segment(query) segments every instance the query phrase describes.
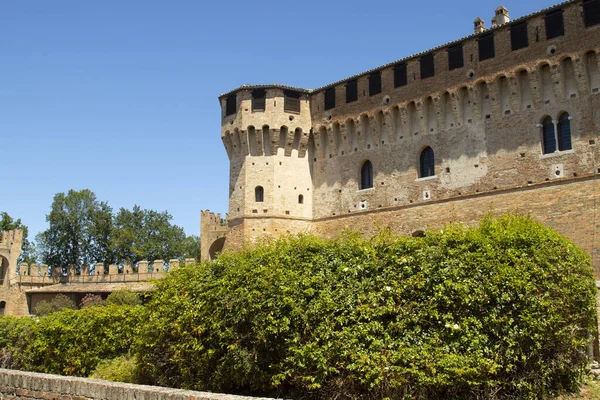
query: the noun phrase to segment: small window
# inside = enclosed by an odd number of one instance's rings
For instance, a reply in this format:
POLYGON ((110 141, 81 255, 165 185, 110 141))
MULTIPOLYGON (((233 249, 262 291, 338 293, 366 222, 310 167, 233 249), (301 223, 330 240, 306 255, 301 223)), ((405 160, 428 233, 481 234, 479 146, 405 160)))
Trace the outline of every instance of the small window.
POLYGON ((226 116, 228 116, 236 113, 237 109, 237 98, 236 94, 232 94, 227 97, 226 102, 226 116))
POLYGON ((434 76, 435 71, 434 68, 434 57, 432 53, 431 53, 421 57, 420 62, 420 67, 421 79, 423 79, 434 76))
POLYGON ((564 35, 564 28, 563 11, 564 10, 560 9, 546 14, 545 18, 546 38, 550 39, 564 35))
POLYGON ((479 60, 481 61, 495 57, 494 34, 492 33, 486 35, 480 36, 478 40, 479 60))
POLYGON ((594 25, 600 24, 600 0, 584 0, 583 5, 584 21, 586 28, 594 25))
POLYGON ((255 189, 255 201, 258 202, 264 202, 264 190, 262 186, 257 186, 255 189))
POLYGON ((420 178, 430 177, 431 176, 435 176, 435 170, 434 153, 431 147, 426 147, 422 152, 420 156, 420 166, 419 170, 420 174, 420 178))
POLYGON ((371 73, 369 77, 369 95, 372 96, 381 93, 381 75, 380 71, 376 71, 376 72, 371 73))
POLYGON ((300 93, 296 91, 284 90, 284 112, 291 112, 300 113, 300 93))
POLYGON ((363 164, 361 168, 361 172, 360 189, 365 189, 372 188, 373 186, 373 174, 372 163, 368 160, 363 163, 363 164))
POLYGON ((304 202, 304 198, 302 194, 301 193, 298 197, 298 202, 299 204, 303 204, 304 202))
POLYGON ((569 114, 565 112, 560 115, 557 128, 558 143, 558 147, 559 151, 564 151, 572 149, 571 137, 570 118, 569 114))
POLYGON ((525 21, 511 26, 510 30, 511 42, 511 47, 513 51, 523 48, 528 47, 528 35, 527 22, 525 21))
POLYGON ((335 108, 335 88, 330 88, 325 90, 324 95, 324 109, 327 110, 334 108, 335 108))
POLYGON ((556 150, 556 142, 554 125, 551 117, 547 115, 542 121, 543 148, 543 153, 546 154, 554 153, 556 150))
POLYGON ((252 111, 263 111, 265 110, 266 100, 266 91, 261 89, 257 89, 259 90, 253 90, 252 93, 252 111))
POLYGON ((401 63, 394 66, 394 86, 395 88, 407 85, 407 64, 405 63, 401 63))
POLYGON ((458 68, 462 68, 464 66, 463 45, 462 43, 448 48, 448 60, 449 70, 453 70, 458 68))
POLYGON ((0 301, 0 316, 4 315, 5 313, 6 302, 4 301, 0 301))
POLYGON ((352 80, 346 83, 346 103, 349 103, 357 100, 358 96, 357 84, 357 80, 352 80))

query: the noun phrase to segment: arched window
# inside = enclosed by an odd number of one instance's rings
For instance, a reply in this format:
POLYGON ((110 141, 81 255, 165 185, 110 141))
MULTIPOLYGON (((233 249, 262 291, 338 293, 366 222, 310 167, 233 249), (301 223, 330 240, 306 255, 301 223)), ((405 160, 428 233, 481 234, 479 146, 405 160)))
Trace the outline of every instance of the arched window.
POLYGON ((304 202, 304 198, 302 194, 301 193, 298 197, 298 202, 299 204, 303 204, 304 202))
POLYGON ((368 160, 363 163, 361 170, 360 187, 361 191, 363 189, 373 188, 373 174, 372 163, 368 160))
POLYGON ((570 119, 569 113, 565 112, 560 115, 557 128, 558 144, 559 151, 572 150, 571 136, 570 119))
POLYGON ((257 186, 255 189, 255 201, 258 202, 263 202, 264 200, 264 190, 262 186, 257 186))
POLYGON ((546 116, 542 121, 543 145, 543 153, 546 154, 554 153, 556 150, 556 139, 554 125, 552 120, 550 116, 546 116))
POLYGON ((434 153, 431 147, 427 147, 421 152, 420 159, 420 178, 430 177, 435 175, 435 170, 434 166, 435 164, 434 157, 434 153))

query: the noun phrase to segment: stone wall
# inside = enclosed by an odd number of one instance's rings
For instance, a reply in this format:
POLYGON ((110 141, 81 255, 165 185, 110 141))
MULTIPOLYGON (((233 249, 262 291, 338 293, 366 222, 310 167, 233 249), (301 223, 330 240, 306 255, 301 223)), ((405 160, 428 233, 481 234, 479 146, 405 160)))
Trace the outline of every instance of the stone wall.
POLYGON ((66 377, 62 376, 0 369, 0 399, 13 400, 13 399, 42 400, 54 399, 59 400, 125 400, 129 399, 146 400, 250 400, 257 400, 261 398, 210 393, 160 387, 119 383, 87 378, 66 377))

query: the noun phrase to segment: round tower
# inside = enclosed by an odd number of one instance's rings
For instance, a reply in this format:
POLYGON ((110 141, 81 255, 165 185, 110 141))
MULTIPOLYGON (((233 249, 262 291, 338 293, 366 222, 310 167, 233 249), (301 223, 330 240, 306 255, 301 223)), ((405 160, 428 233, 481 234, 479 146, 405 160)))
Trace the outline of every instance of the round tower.
POLYGON ((243 242, 243 238, 254 240, 263 235, 275 235, 307 231, 312 217, 312 183, 308 150, 311 122, 308 90, 277 85, 244 86, 220 96, 222 112, 222 127, 221 136, 230 160, 229 223, 230 230, 226 246, 230 248, 236 246, 236 241, 243 242))

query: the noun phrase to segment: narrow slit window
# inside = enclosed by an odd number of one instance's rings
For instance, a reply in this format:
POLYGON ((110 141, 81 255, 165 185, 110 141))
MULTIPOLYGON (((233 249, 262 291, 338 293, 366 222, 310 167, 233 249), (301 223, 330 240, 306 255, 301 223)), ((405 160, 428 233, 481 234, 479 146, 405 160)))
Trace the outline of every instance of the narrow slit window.
POLYGON ((584 0, 583 4, 584 22, 586 27, 594 26, 595 25, 600 24, 600 0, 584 0))
POLYGON ((519 49, 528 47, 528 35, 527 22, 525 21, 511 26, 510 30, 511 42, 511 47, 513 51, 519 49))
POLYGON ((420 62, 420 67, 421 79, 425 79, 431 77, 433 77, 435 73, 434 66, 434 55, 431 53, 421 57, 420 62))
POLYGON ((253 90, 252 93, 252 111, 265 111, 266 101, 266 91, 261 89, 257 89, 259 90, 253 90))
POLYGON ((543 153, 546 154, 554 153, 556 150, 556 141, 554 125, 551 117, 547 115, 542 121, 542 129, 543 149, 543 153))
POLYGON ((456 69, 461 68, 464 66, 463 43, 448 48, 448 65, 450 71, 456 69))
POLYGON ((478 40, 479 60, 482 61, 488 59, 495 58, 495 52, 494 37, 493 33, 485 35, 480 36, 478 40))
POLYGON ((406 63, 402 63, 394 66, 394 86, 395 88, 407 85, 407 65, 406 63))
POLYGON ((229 95, 226 99, 226 111, 225 115, 228 116, 236 113, 237 109, 237 98, 236 94, 231 94, 233 95, 229 95))
POLYGON ((299 204, 303 204, 304 202, 304 198, 302 194, 301 193, 298 197, 298 202, 299 204))
POLYGON ((257 186, 255 189, 255 201, 258 202, 264 202, 264 190, 262 186, 257 186))
POLYGON ((558 143, 558 147, 559 151, 572 150, 571 135, 570 118, 569 114, 565 112, 560 115, 557 128, 558 143))
POLYGON ((431 147, 427 147, 421 152, 420 159, 420 169, 419 167, 420 174, 420 178, 435 176, 435 168, 434 153, 431 147))
POLYGON ((300 93, 296 91, 285 90, 284 93, 284 112, 291 112, 300 113, 300 93))
POLYGON ((329 88, 325 90, 324 95, 324 110, 328 110, 334 108, 335 108, 335 88, 329 88))
POLYGON ((365 189, 372 188, 373 186, 373 172, 372 163, 368 160, 363 163, 363 164, 361 168, 361 172, 360 189, 365 189))
POLYGON ((369 95, 372 96, 381 93, 381 75, 380 71, 376 71, 376 72, 371 73, 369 77, 369 95))
POLYGON ((558 9, 560 10, 553 11, 546 14, 545 19, 546 38, 549 39, 562 36, 564 35, 564 28, 563 9, 558 9))
POLYGON ((352 80, 346 83, 346 103, 349 103, 357 100, 358 99, 357 80, 352 80))

